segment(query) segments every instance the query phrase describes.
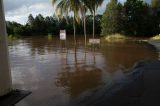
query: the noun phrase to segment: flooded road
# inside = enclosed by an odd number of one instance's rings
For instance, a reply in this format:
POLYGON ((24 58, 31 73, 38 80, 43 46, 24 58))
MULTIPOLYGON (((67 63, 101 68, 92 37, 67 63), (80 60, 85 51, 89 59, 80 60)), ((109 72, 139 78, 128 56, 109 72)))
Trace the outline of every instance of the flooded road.
POLYGON ((26 38, 22 38, 18 40, 13 41, 9 43, 9 48, 11 64, 12 75, 13 87, 18 89, 29 90, 33 93, 15 106, 69 106, 77 103, 87 97, 100 90, 102 90, 103 86, 108 86, 116 79, 122 76, 124 76, 134 64, 140 61, 158 59, 158 52, 150 45, 145 43, 139 42, 129 42, 111 43, 103 42, 100 47, 94 49, 90 47, 85 47, 83 39, 79 38, 76 48, 74 45, 73 39, 68 38, 66 42, 61 41, 57 38, 49 39, 46 37, 30 37, 26 38))

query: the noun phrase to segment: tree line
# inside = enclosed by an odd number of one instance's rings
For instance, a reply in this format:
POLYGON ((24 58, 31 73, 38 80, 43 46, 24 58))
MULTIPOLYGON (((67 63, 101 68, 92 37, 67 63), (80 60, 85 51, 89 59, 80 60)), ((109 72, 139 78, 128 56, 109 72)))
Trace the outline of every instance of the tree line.
POLYGON ((148 37, 156 35, 160 33, 160 0, 152 0, 151 4, 147 4, 147 3, 141 0, 128 0, 122 4, 116 0, 111 0, 107 5, 104 13, 102 18, 102 22, 101 27, 102 25, 102 30, 101 34, 104 35, 108 35, 116 33, 119 33, 124 35, 142 37, 148 37))
POLYGON ((152 0, 151 4, 148 4, 142 0, 126 0, 123 4, 119 2, 117 1, 119 0, 110 0, 106 6, 106 9, 103 15, 96 15, 96 12, 98 8, 102 4, 104 0, 52 0, 53 5, 56 9, 56 15, 44 17, 40 14, 35 17, 31 14, 28 16, 28 20, 26 24, 24 25, 14 22, 10 22, 8 21, 6 22, 8 35, 12 34, 15 35, 48 35, 46 34, 58 35, 60 29, 66 29, 68 35, 74 35, 75 42, 76 40, 76 34, 81 35, 85 34, 85 40, 88 33, 88 35, 92 34, 94 39, 95 34, 98 35, 102 35, 106 36, 112 34, 118 33, 129 36, 145 37, 149 37, 160 33, 160 1, 158 0, 152 0), (91 13, 88 16, 87 13, 91 13))
MULTIPOLYGON (((34 17, 33 16, 31 13, 28 17, 28 20, 26 24, 24 25, 20 24, 16 22, 12 22, 8 21, 6 22, 7 30, 8 35, 23 36, 29 36, 33 35, 35 36, 42 35, 46 35, 50 34, 55 35, 59 35, 59 31, 62 29, 66 29, 68 35, 72 35, 74 34, 73 23, 73 17, 67 16, 69 17, 65 17, 59 18, 57 16, 53 15, 54 16, 49 16, 45 17, 40 14, 34 17)), ((102 15, 96 15, 95 18, 95 22, 96 26, 95 31, 96 35, 100 35, 101 31, 101 21, 102 15)), ((86 16, 87 24, 86 22, 87 31, 86 33, 90 35, 91 35, 93 31, 92 26, 92 15, 88 15, 86 16)), ((76 32, 78 35, 82 35, 84 34, 83 29, 83 23, 81 22, 75 24, 77 28, 76 32)))
POLYGON ((28 18, 28 21, 26 25, 24 25, 24 26, 14 22, 7 22, 7 24, 8 34, 13 33, 13 34, 28 35, 36 35, 49 33, 58 34, 60 29, 65 29, 67 30, 67 34, 74 34, 74 40, 76 45, 76 34, 82 34, 82 32, 85 36, 85 44, 86 42, 86 34, 90 34, 90 33, 92 29, 93 39, 95 35, 95 33, 100 35, 101 29, 101 15, 96 15, 96 12, 98 8, 103 2, 105 0, 52 0, 53 7, 57 8, 56 9, 55 14, 56 12, 56 16, 58 16, 58 19, 54 17, 45 17, 45 18, 41 15, 36 16, 34 19, 32 15, 31 14, 28 18), (91 15, 86 15, 87 11, 91 13, 91 15), (11 28, 12 26, 16 26, 15 28, 11 28), (92 22, 92 27, 89 25, 91 25, 90 22, 92 22), (71 16, 68 14, 72 13, 72 15, 71 16), (53 21, 54 19, 54 23, 53 21), (86 22, 87 20, 87 24, 86 22), (87 31, 86 29, 87 27, 87 31))

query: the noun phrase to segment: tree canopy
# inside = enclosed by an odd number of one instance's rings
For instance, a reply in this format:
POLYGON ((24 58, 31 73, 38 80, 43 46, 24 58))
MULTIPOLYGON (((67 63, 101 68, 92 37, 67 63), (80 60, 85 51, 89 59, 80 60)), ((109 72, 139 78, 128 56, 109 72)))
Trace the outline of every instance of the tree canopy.
MULTIPOLYGON (((67 33, 67 35, 73 35, 73 18, 69 16, 64 18, 57 18, 54 14, 53 16, 49 16, 45 17, 40 14, 34 17, 33 16, 31 13, 28 17, 28 20, 26 24, 24 25, 22 25, 16 22, 12 22, 8 21, 6 23, 7 27, 7 31, 8 35, 23 36, 29 36, 48 35, 49 33, 56 36, 57 35, 59 35, 59 30, 62 29, 66 29, 67 33)), ((91 15, 87 15, 86 18, 87 22, 86 24, 87 30, 87 34, 92 34, 92 17, 91 15)), ((97 15, 95 20, 96 24, 96 29, 95 31, 97 35, 100 35, 101 27, 100 29, 101 19, 102 15, 97 15)), ((83 25, 81 21, 80 23, 76 25, 77 27, 77 33, 78 35, 82 35, 84 34, 83 29, 83 25)))
POLYGON ((122 29, 121 26, 121 21, 122 15, 121 17, 122 9, 122 5, 120 3, 119 4, 117 0, 112 0, 107 4, 106 9, 106 10, 103 16, 102 21, 102 34, 105 35, 105 34, 108 35, 114 33, 120 33, 122 29))
POLYGON ((60 29, 66 29, 68 35, 73 35, 74 33, 74 29, 73 24, 74 24, 76 28, 76 32, 79 36, 84 34, 84 32, 90 35, 92 35, 94 30, 96 35, 100 35, 100 33, 105 36, 107 35, 118 33, 123 34, 129 36, 144 37, 148 37, 156 35, 160 33, 160 1, 158 0, 152 0, 151 4, 147 4, 147 3, 141 0, 126 0, 123 4, 119 2, 117 1, 119 0, 110 0, 106 6, 106 9, 103 15, 97 15, 93 18, 95 14, 87 15, 86 14, 89 9, 93 14, 93 9, 95 9, 104 1, 102 0, 98 1, 99 3, 92 5, 94 0, 75 0, 74 2, 79 3, 77 4, 81 3, 79 7, 68 7, 68 3, 75 4, 70 0, 53 0, 54 2, 59 1, 64 1, 58 5, 57 11, 61 11, 62 13, 60 18, 59 19, 56 15, 50 16, 45 17, 40 14, 34 17, 31 13, 30 16, 29 14, 27 23, 24 25, 14 22, 10 22, 8 21, 6 22, 8 35, 32 35, 48 35, 49 32, 53 35, 58 35, 60 29), (79 17, 79 23, 77 24, 74 23, 74 18, 69 15, 65 15, 70 11, 68 10, 73 10, 71 11, 77 10, 75 14, 80 14, 76 17, 79 17), (93 28, 94 24, 93 20, 95 20, 95 28, 93 28), (63 4, 63 3, 67 3, 67 4, 63 4), (62 12, 62 10, 64 11, 66 12, 62 12), (93 6, 92 8, 91 5, 93 6))
POLYGON ((115 0, 111 0, 107 5, 106 8, 105 12, 104 12, 101 24, 102 28, 102 35, 107 35, 111 34, 118 33, 130 36, 134 36, 141 37, 141 36, 146 37, 152 36, 160 33, 160 29, 159 25, 160 23, 160 19, 158 15, 154 15, 156 14, 154 13, 158 14, 157 11, 153 10, 151 5, 147 4, 147 3, 140 0, 128 0, 123 4, 117 2, 119 1, 115 0))

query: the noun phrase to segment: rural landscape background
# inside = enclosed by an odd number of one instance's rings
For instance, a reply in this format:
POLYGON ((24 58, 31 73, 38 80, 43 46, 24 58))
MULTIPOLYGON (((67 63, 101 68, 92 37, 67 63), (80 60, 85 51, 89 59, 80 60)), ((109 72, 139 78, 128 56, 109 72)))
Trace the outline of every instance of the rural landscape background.
MULTIPOLYGON (((27 90, 33 93, 15 105, 18 106, 97 106, 159 106, 159 98, 160 91, 159 87, 160 51, 160 0, 47 0, 4 0, 4 6, 6 21, 5 20, 8 38, 8 43, 9 57, 11 69, 12 83, 13 89, 27 90), (61 32, 66 35, 62 40, 60 36, 61 32)), ((4 47, 0 46, 0 50, 4 51, 4 47)), ((3 46, 7 43, 2 42, 3 46)))

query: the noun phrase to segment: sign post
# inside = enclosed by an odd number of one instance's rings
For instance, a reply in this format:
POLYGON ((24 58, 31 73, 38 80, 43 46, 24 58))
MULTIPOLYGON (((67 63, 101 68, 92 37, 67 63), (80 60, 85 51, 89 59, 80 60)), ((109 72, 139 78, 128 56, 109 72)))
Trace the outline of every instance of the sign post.
POLYGON ((60 30, 60 42, 62 50, 64 49, 62 48, 66 48, 66 30, 60 30))
POLYGON ((66 30, 60 30, 60 40, 66 40, 66 30))
POLYGON ((100 44, 100 39, 89 39, 89 43, 92 44, 100 44))

